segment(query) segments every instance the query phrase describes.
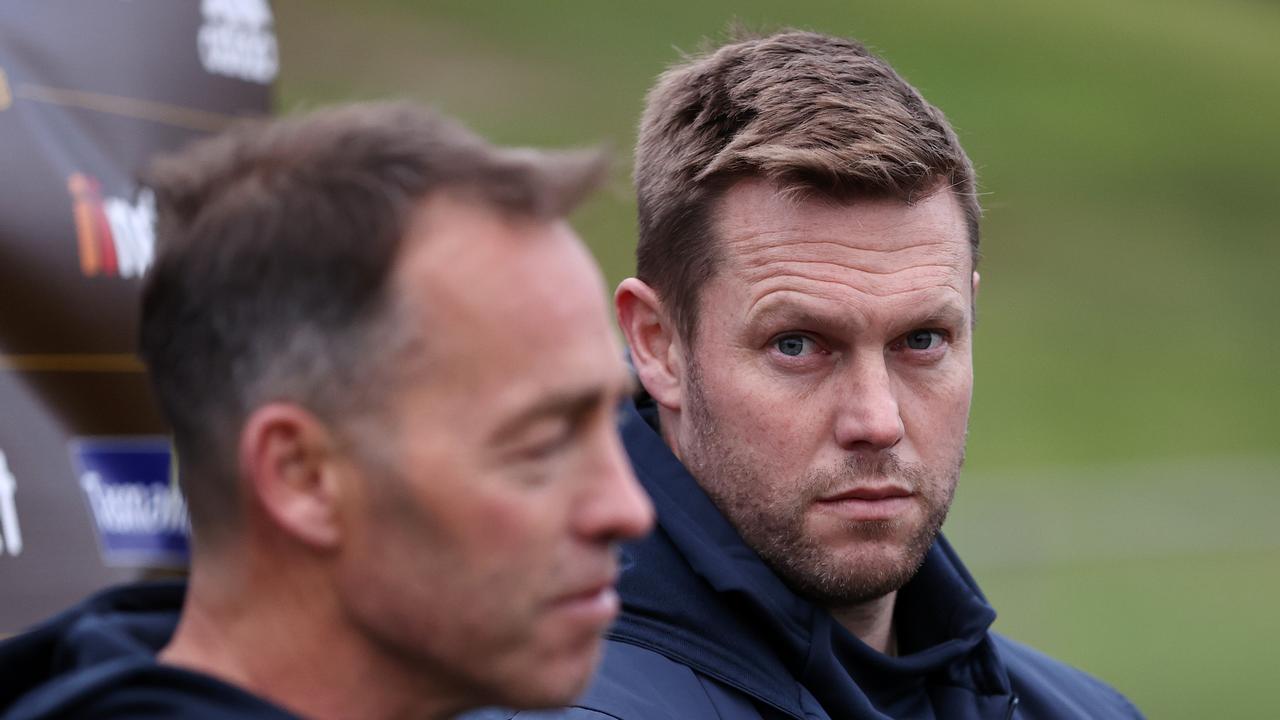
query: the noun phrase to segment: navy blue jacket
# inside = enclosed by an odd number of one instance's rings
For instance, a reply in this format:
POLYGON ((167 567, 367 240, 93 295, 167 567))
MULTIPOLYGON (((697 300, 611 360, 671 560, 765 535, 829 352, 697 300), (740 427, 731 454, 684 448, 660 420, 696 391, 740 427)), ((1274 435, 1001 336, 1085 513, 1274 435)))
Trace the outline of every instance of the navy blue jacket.
MULTIPOLYGON (((988 630, 996 615, 945 539, 936 541, 918 574, 899 592, 895 619, 900 655, 892 658, 869 648, 832 619, 830 614, 793 593, 745 543, 655 432, 656 413, 651 405, 624 411, 622 435, 638 476, 654 500, 659 526, 648 538, 626 545, 620 587, 624 611, 609 635, 602 667, 585 696, 572 709, 519 713, 520 718, 560 717, 602 720, 665 720, 959 718, 1136 718, 1142 716, 1123 696, 1090 676, 988 630)), ((516 713, 490 709, 485 717, 512 717, 516 713)))
POLYGON ((30 631, 0 643, 0 720, 140 718, 190 718, 194 720, 226 720, 248 718, 263 720, 297 720, 294 715, 246 691, 206 675, 156 663, 156 654, 174 633, 185 591, 182 582, 128 586, 105 591, 30 631))

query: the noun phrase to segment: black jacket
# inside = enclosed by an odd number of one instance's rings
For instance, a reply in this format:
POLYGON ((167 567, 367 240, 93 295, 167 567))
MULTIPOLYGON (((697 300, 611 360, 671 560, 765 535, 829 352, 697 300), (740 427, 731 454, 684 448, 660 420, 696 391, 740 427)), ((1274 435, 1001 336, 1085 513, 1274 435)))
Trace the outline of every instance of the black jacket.
MULTIPOLYGON (((796 595, 749 548, 655 432, 656 414, 651 406, 626 410, 622 424, 624 441, 639 478, 654 499, 659 527, 647 538, 626 546, 620 588, 625 609, 610 634, 601 671, 576 707, 548 713, 520 713, 521 718, 561 717, 630 720, 696 720, 929 718, 1135 718, 1141 715, 1124 697, 1092 677, 988 630, 996 615, 945 539, 938 539, 917 575, 899 592, 896 611, 899 656, 893 658, 872 650, 834 621, 829 613, 796 595)), ((489 716, 512 717, 513 712, 489 711, 489 716)))
POLYGON ((230 720, 237 717, 267 720, 296 720, 294 715, 248 692, 209 676, 157 663, 155 655, 169 640, 177 624, 185 587, 180 583, 133 585, 105 591, 28 632, 0 643, 0 720, 139 718, 190 718, 194 720, 230 720))

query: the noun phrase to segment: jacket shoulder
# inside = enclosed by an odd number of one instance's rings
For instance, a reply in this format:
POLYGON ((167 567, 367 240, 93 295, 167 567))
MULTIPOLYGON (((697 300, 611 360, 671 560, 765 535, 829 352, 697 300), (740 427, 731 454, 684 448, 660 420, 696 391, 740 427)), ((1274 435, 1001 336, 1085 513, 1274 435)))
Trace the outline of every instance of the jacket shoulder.
POLYGON ((110 720, 117 719, 144 720, 180 717, 195 720, 225 720, 253 718, 259 720, 298 720, 293 715, 244 690, 208 676, 159 665, 143 658, 124 657, 108 661, 59 678, 23 697, 0 716, 0 720, 110 720))
POLYGON ((1052 658, 1028 646, 992 632, 993 640, 1008 672, 1014 691, 1019 697, 1019 716, 1038 718, 1143 718, 1142 713, 1123 695, 1108 685, 1084 672, 1052 658))
POLYGON ((603 662, 586 693, 571 706, 552 710, 522 711, 487 710, 465 716, 465 720, 647 720, 709 720, 724 717, 751 719, 760 717, 750 700, 700 675, 687 666, 652 650, 615 640, 606 641, 603 662))

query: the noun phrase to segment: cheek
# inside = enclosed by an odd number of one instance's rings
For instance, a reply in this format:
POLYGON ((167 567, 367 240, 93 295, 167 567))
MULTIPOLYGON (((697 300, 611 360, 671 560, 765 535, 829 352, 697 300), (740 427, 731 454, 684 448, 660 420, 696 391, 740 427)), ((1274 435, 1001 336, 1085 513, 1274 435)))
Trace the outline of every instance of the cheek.
POLYGON ((536 503, 520 502, 521 496, 513 491, 508 497, 475 504, 451 516, 449 531, 433 553, 448 570, 434 576, 432 602, 436 604, 441 615, 452 618, 451 627, 443 630, 441 635, 462 654, 503 656, 528 639, 538 602, 544 600, 556 575, 558 545, 536 503))
POLYGON ((566 589, 566 582, 585 565, 595 564, 599 557, 584 558, 568 526, 565 498, 548 487, 536 493, 512 491, 505 501, 496 501, 472 514, 466 559, 460 558, 445 614, 464 619, 445 631, 451 644, 472 661, 475 670, 505 688, 514 703, 560 704, 581 690, 595 662, 599 641, 598 632, 547 611, 546 602, 566 589))
POLYGON ((777 458, 781 452, 794 455, 824 435, 823 424, 830 419, 830 396, 824 393, 820 384, 781 374, 771 369, 758 352, 725 345, 703 355, 701 378, 702 400, 721 437, 738 445, 742 451, 763 458, 777 458))
MULTIPOLYGON (((384 501, 381 513, 372 517, 372 535, 381 537, 385 545, 369 547, 374 562, 393 552, 417 573, 428 574, 433 591, 447 606, 445 612, 470 617, 472 611, 492 610, 493 605, 511 596, 511 589, 535 590, 539 574, 546 574, 554 538, 552 524, 557 519, 529 489, 484 469, 466 457, 440 454, 431 457, 432 464, 416 464, 420 468, 455 468, 455 472, 417 472, 407 493, 384 501)), ((418 463, 425 463, 429 458, 418 457, 418 463)))
POLYGON ((412 501, 422 508, 427 527, 422 532, 432 537, 442 552, 453 556, 458 564, 477 571, 495 567, 510 561, 515 564, 522 553, 535 549, 553 518, 539 512, 541 500, 536 490, 488 462, 482 449, 469 446, 460 439, 434 453, 418 453, 405 464, 419 469, 413 479, 412 501))
POLYGON ((903 383, 900 387, 899 403, 908 435, 921 452, 928 453, 933 449, 948 453, 963 444, 970 410, 972 387, 972 375, 965 368, 943 375, 926 375, 903 383))
POLYGON ((466 547, 467 565, 474 571, 493 576, 491 580, 501 583, 511 582, 514 576, 543 571, 552 560, 556 542, 557 513, 537 498, 513 489, 482 500, 457 517, 456 535, 460 545, 466 547))
POLYGON ((767 493, 768 478, 786 484, 812 466, 823 445, 832 435, 824 424, 830 413, 818 398, 803 396, 776 384, 744 387, 740 376, 721 379, 723 384, 715 388, 706 387, 706 410, 709 416, 690 430, 711 429, 717 448, 713 450, 720 464, 732 463, 743 470, 751 469, 761 482, 758 492, 767 493))

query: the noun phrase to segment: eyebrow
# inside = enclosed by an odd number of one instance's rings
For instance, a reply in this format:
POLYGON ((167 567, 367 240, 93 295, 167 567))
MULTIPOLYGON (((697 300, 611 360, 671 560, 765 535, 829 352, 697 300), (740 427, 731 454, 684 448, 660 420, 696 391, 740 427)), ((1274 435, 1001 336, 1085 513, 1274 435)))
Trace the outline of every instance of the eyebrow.
POLYGON ((579 417, 599 406, 606 397, 616 394, 620 397, 628 397, 634 394, 637 387, 637 382, 632 374, 626 373, 625 379, 609 384, 564 390, 539 398, 530 406, 521 410, 513 417, 505 421, 491 434, 494 442, 500 442, 513 435, 523 428, 541 419, 559 417, 579 417))
POLYGON ((947 326, 961 327, 967 325, 964 311, 953 303, 948 302, 925 313, 916 316, 908 315, 911 319, 906 324, 912 327, 947 326))
MULTIPOLYGON (((820 328, 849 325, 847 316, 818 312, 801 305, 783 301, 772 302, 753 313, 747 319, 748 324, 754 326, 772 323, 780 323, 799 327, 820 328)), ((967 325, 964 311, 953 302, 949 301, 922 311, 913 311, 902 314, 893 324, 906 328, 918 328, 935 326, 960 327, 967 325)))
POLYGON ((828 315, 816 313, 804 307, 782 302, 774 302, 749 314, 747 321, 748 325, 756 326, 764 324, 777 323, 808 327, 829 326, 839 321, 835 318, 828 315))

